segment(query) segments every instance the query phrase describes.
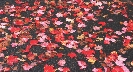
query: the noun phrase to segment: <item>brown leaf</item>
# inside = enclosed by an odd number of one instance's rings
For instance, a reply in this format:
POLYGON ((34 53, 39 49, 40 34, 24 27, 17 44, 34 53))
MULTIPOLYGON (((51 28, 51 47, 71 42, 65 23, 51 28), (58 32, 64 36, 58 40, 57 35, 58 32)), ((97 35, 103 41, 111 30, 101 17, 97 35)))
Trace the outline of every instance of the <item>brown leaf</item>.
POLYGON ((8 46, 9 46, 9 42, 7 40, 5 41, 0 42, 0 48, 2 48, 8 46))
POLYGON ((105 67, 108 65, 105 63, 101 63, 102 66, 105 67))
POLYGON ((131 66, 130 62, 126 62, 127 67, 128 66, 131 66))
POLYGON ((13 70, 17 70, 18 68, 16 65, 13 69, 13 70))

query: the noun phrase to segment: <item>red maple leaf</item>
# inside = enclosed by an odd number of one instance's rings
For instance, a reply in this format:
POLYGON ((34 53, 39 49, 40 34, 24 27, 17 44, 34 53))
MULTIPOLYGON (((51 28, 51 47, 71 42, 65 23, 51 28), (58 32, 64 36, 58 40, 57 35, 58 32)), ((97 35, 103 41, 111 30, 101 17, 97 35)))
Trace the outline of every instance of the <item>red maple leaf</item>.
POLYGON ((104 44, 110 44, 110 41, 106 40, 104 40, 104 44))
POLYGON ((47 65, 47 63, 44 67, 44 72, 55 72, 54 66, 52 65, 47 65))
POLYGON ((22 3, 21 0, 16 0, 14 1, 18 4, 21 4, 22 3))
POLYGON ((31 51, 27 56, 29 60, 32 60, 36 57, 35 56, 31 51))
POLYGON ((0 48, 0 52, 1 52, 7 49, 6 47, 2 47, 4 48, 0 48))
POLYGON ((38 41, 39 40, 30 40, 30 44, 33 45, 37 45, 38 41))
POLYGON ((112 70, 110 71, 113 72, 124 72, 124 70, 119 66, 114 66, 112 70))
POLYGON ((103 26, 107 25, 105 24, 107 23, 100 21, 102 22, 97 23, 100 24, 103 26))
POLYGON ((90 33, 86 32, 83 32, 84 35, 88 35, 90 33))
POLYGON ((124 41, 123 46, 128 46, 130 44, 127 40, 127 42, 125 42, 124 41))
POLYGON ((49 59, 47 58, 46 57, 44 54, 41 54, 37 57, 40 59, 43 61, 45 61, 49 59))
POLYGON ((31 45, 27 45, 26 49, 22 52, 29 52, 29 51, 31 47, 31 45))
POLYGON ((91 48, 95 47, 96 45, 94 43, 90 43, 89 46, 91 48))
POLYGON ((69 53, 68 52, 68 56, 71 58, 77 57, 75 56, 77 55, 73 52, 69 53))
POLYGON ((17 63, 18 61, 17 57, 18 58, 17 56, 10 55, 7 59, 7 64, 12 65, 14 64, 12 63, 17 63))
POLYGON ((61 58, 63 54, 61 53, 59 53, 57 54, 58 58, 61 58))
POLYGON ((73 41, 74 37, 75 36, 71 35, 67 37, 69 38, 67 39, 72 39, 73 41))
POLYGON ((7 72, 11 70, 10 69, 9 67, 4 67, 3 70, 7 72))
POLYGON ((63 70, 63 72, 69 72, 71 70, 67 67, 64 67, 63 70))
POLYGON ((14 24, 17 25, 24 25, 24 22, 22 20, 18 19, 14 21, 14 24))
POLYGON ((81 11, 80 10, 79 8, 75 8, 74 11, 75 12, 77 13, 81 11))
POLYGON ((89 42, 93 42, 94 41, 90 38, 86 38, 85 41, 89 42))
POLYGON ((29 63, 24 63, 23 68, 24 70, 28 70, 32 68, 34 66, 27 64, 29 63))
POLYGON ((63 17, 66 17, 67 15, 66 11, 63 15, 63 17))
POLYGON ((30 18, 26 18, 23 20, 27 23, 31 21, 30 18))
POLYGON ((3 17, 3 21, 8 22, 9 22, 9 20, 6 16, 4 19, 3 17))
POLYGON ((102 69, 103 68, 97 68, 98 71, 96 72, 103 72, 102 69))
POLYGON ((11 32, 12 33, 16 31, 20 31, 20 28, 16 27, 12 27, 9 29, 11 32))
POLYGON ((96 53, 95 52, 94 50, 89 50, 87 51, 83 50, 82 53, 83 54, 86 56, 90 56, 96 53))
POLYGON ((96 38, 97 36, 97 34, 96 33, 92 34, 92 37, 90 38, 96 38))

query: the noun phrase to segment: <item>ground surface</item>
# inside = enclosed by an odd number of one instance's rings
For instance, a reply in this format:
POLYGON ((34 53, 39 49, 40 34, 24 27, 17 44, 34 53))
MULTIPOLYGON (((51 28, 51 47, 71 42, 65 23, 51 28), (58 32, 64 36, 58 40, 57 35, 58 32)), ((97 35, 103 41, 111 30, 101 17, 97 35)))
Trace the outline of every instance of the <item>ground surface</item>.
POLYGON ((131 2, 114 0, 114 1, 110 0, 106 1, 102 0, 96 1, 79 0, 67 1, 63 0, 58 1, 42 0, 0 0, 0 72, 117 72, 115 71, 123 72, 132 72, 133 70, 133 12, 133 6, 131 2))

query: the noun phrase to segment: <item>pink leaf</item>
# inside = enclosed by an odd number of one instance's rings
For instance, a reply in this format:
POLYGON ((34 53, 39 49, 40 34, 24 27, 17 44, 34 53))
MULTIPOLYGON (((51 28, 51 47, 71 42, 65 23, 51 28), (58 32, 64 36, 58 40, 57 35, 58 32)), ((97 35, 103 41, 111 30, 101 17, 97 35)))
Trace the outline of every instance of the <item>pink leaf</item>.
POLYGON ((89 33, 89 37, 92 37, 94 35, 90 34, 89 33))
POLYGON ((93 70, 91 71, 96 72, 103 72, 102 69, 103 68, 93 68, 93 70))
POLYGON ((120 66, 124 66, 125 64, 124 65, 123 61, 117 60, 115 61, 116 65, 120 66))
POLYGON ((120 67, 125 71, 123 72, 130 72, 128 68, 125 66, 120 67))
POLYGON ((103 9, 105 7, 103 6, 99 6, 99 9, 103 9))
POLYGON ((123 27, 122 30, 125 31, 128 29, 125 27, 123 27))
POLYGON ((48 28, 48 25, 45 20, 44 22, 40 22, 40 24, 41 24, 45 27, 43 28, 48 28))
POLYGON ((84 8, 85 11, 89 11, 91 9, 87 8, 84 8))
POLYGON ((88 19, 86 17, 82 17, 84 21, 87 21, 88 19))
POLYGON ((118 35, 121 35, 123 33, 119 31, 114 32, 118 35))
POLYGON ((118 57, 118 60, 124 61, 128 58, 123 58, 120 54, 118 57))
POLYGON ((127 20, 126 22, 125 20, 123 24, 126 26, 128 25, 127 20))
POLYGON ((83 51, 80 49, 75 50, 79 53, 81 53, 83 51))
POLYGON ((39 41, 40 42, 44 42, 44 39, 43 38, 39 38, 38 42, 39 41))
POLYGON ((111 37, 110 41, 115 42, 116 42, 116 40, 112 38, 111 37))
POLYGON ((32 68, 34 66, 32 66, 27 63, 26 62, 23 66, 24 71, 25 70, 28 70, 32 68))
POLYGON ((4 57, 4 54, 2 53, 0 53, 0 57, 4 57))
POLYGON ((92 69, 93 72, 96 72, 99 71, 95 68, 92 69))
POLYGON ((95 16, 94 15, 89 13, 87 17, 87 19, 91 19, 95 16))
POLYGON ((100 30, 100 27, 96 26, 93 26, 93 28, 96 32, 96 30, 100 30))
POLYGON ((41 36, 45 35, 45 33, 40 33, 36 36, 41 36))
POLYGON ((57 21, 55 23, 56 25, 60 25, 64 22, 57 21))
POLYGON ((80 66, 80 69, 82 69, 86 68, 86 63, 83 61, 77 61, 79 66, 80 66))
POLYGON ((79 27, 85 27, 87 26, 83 23, 79 23, 78 26, 79 27))
POLYGON ((44 11, 43 13, 44 10, 38 10, 37 13, 40 14, 44 14, 44 11))
POLYGON ((108 19, 108 21, 113 21, 113 19, 108 19))
POLYGON ((100 2, 98 2, 94 5, 98 5, 101 6, 102 4, 102 2, 98 1, 100 2))
POLYGON ((105 40, 110 41, 110 38, 105 37, 105 40))
POLYGON ((39 17, 36 17, 35 20, 39 20, 39 17))
POLYGON ((90 48, 86 47, 84 47, 83 50, 86 51, 90 50, 90 48))
POLYGON ((42 47, 47 47, 48 45, 48 43, 46 42, 42 43, 41 44, 42 47))
POLYGON ((105 72, 107 72, 107 67, 104 67, 105 72))
POLYGON ((129 39, 130 41, 132 39, 131 36, 126 36, 125 38, 129 39))
POLYGON ((1 23, 0 25, 3 25, 1 26, 6 25, 7 25, 7 23, 1 23))
POLYGON ((70 30, 70 33, 73 33, 77 30, 72 30, 74 29, 70 30))
POLYGON ((2 72, 3 68, 3 67, 0 63, 0 72, 2 72))
POLYGON ((63 71, 63 67, 59 67, 58 69, 59 71, 63 71))
POLYGON ((19 44, 17 43, 13 43, 11 44, 13 48, 14 47, 15 47, 19 44))
POLYGON ((22 38, 22 41, 27 42, 29 39, 30 38, 22 38))
POLYGON ((63 14, 59 13, 57 13, 56 16, 59 17, 63 17, 63 14))
POLYGON ((99 45, 93 48, 96 50, 101 50, 103 47, 99 45))
POLYGON ((66 47, 71 48, 73 48, 73 45, 71 44, 67 44, 66 47))
POLYGON ((65 65, 66 61, 64 60, 59 60, 58 65, 63 66, 65 65))
POLYGON ((73 26, 71 25, 66 24, 65 28, 66 26, 68 29, 72 29, 73 26))

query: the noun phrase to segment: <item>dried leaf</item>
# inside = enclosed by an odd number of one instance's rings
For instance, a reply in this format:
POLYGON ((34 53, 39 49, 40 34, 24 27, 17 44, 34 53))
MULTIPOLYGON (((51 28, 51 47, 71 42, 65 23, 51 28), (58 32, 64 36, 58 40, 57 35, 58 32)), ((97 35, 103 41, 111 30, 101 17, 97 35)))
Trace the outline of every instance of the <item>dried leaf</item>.
POLYGON ((82 39, 80 40, 84 39, 85 35, 84 37, 84 34, 79 35, 81 36, 78 35, 77 39, 82 39))

